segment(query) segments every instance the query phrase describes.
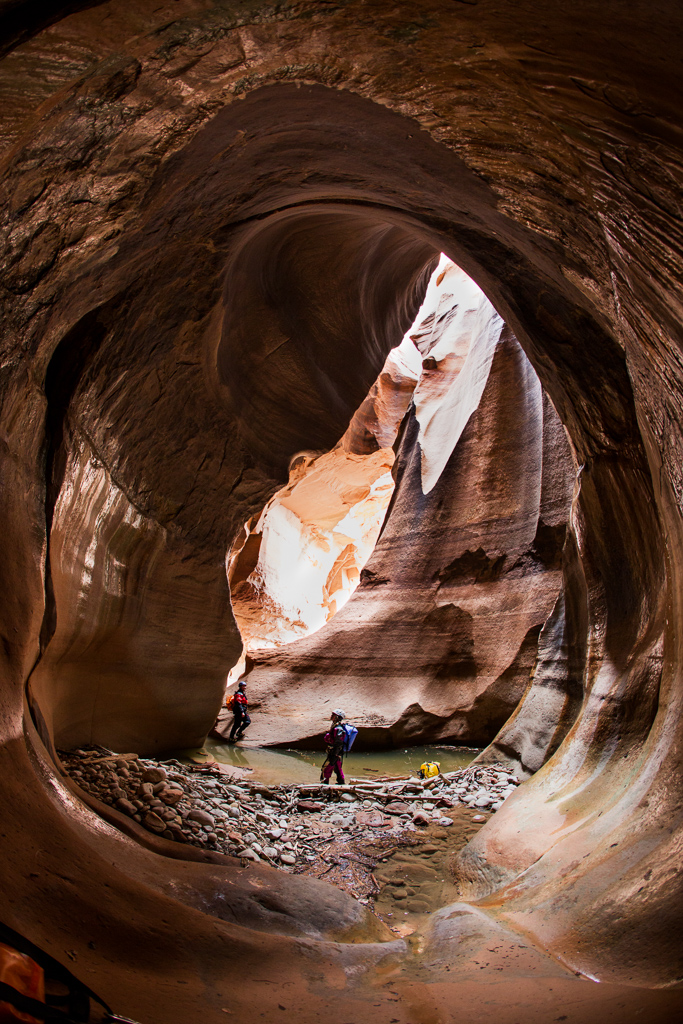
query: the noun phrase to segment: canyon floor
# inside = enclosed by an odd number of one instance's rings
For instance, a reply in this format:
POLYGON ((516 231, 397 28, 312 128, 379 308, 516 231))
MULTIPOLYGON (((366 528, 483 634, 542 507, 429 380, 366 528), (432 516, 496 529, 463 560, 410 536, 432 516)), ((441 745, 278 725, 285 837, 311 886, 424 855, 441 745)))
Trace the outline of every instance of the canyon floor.
POLYGON ((114 824, 124 824, 144 837, 143 830, 171 841, 239 858, 245 864, 262 861, 283 870, 325 880, 363 903, 393 932, 403 938, 418 931, 435 911, 456 902, 461 896, 457 875, 452 872, 455 856, 515 788, 517 779, 502 768, 474 765, 427 780, 410 777, 377 780, 349 779, 345 786, 297 785, 270 786, 235 769, 218 764, 190 765, 174 759, 162 762, 94 747, 61 753, 65 771, 91 806, 114 824))

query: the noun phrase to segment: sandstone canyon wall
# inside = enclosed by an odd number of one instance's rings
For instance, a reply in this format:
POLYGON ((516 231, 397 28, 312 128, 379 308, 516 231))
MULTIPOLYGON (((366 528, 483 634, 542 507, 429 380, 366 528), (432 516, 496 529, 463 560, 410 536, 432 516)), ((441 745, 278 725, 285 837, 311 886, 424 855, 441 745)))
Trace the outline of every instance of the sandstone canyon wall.
POLYGON ((290 745, 320 739, 331 703, 342 707, 361 731, 361 743, 368 746, 444 741, 484 747, 514 711, 527 686, 536 657, 539 631, 552 610, 560 589, 562 553, 574 477, 572 461, 562 427, 535 374, 512 334, 502 326, 485 297, 471 284, 459 289, 441 273, 443 294, 421 313, 410 333, 427 363, 402 428, 394 472, 397 483, 378 545, 361 574, 362 582, 348 603, 321 631, 274 651, 252 651, 247 675, 251 700, 259 708, 249 740, 290 745))
MULTIPOLYGON (((373 549, 394 489, 392 449, 407 407, 415 396, 429 438, 422 437, 423 476, 440 472, 485 386, 501 323, 485 296, 459 268, 442 255, 429 283, 417 317, 398 347, 391 351, 380 374, 332 453, 301 452, 291 460, 289 481, 246 526, 230 552, 228 570, 233 611, 248 655, 262 647, 275 648, 319 629, 348 600, 373 549), (453 386, 462 369, 463 375, 454 391, 453 386)), ((230 677, 244 670, 244 656, 230 677)))
POLYGON ((227 557, 232 608, 244 645, 244 655, 230 676, 243 671, 246 655, 262 647, 278 647, 318 629, 344 605, 359 582, 360 573, 373 549, 394 488, 391 470, 395 459, 392 445, 418 379, 420 356, 409 338, 404 338, 400 346, 390 352, 381 372, 335 448, 329 453, 299 452, 291 461, 288 484, 279 490, 260 513, 247 522, 227 557))
POLYGON ((592 1024, 618 984, 674 988, 683 976, 680 852, 683 386, 681 374, 681 11, 673 2, 444 2, 262 4, 255 0, 112 1, 59 6, 32 18, 32 3, 12 3, 0 65, 2 168, 2 316, 0 696, 4 918, 142 1024, 223 1020, 224 990, 244 991, 244 978, 265 983, 234 999, 239 1013, 263 1012, 286 1022, 344 1012, 351 1021, 397 1015, 384 987, 389 956, 411 1011, 448 1020, 455 1007, 499 1021, 511 1006, 545 1021, 550 976, 505 964, 493 988, 476 961, 496 934, 512 935, 524 949, 545 950, 560 972, 551 983, 592 1024), (468 881, 467 903, 437 914, 418 966, 405 945, 384 940, 357 906, 267 870, 174 857, 163 840, 145 850, 88 810, 65 785, 48 752, 53 739, 102 741, 154 750, 202 736, 221 700, 222 681, 240 646, 229 605, 224 556, 241 528, 285 482, 293 454, 333 448, 415 314, 439 252, 445 252, 481 286, 518 341, 570 437, 579 470, 562 570, 563 594, 541 632, 536 676, 514 721, 495 740, 528 764, 523 738, 538 729, 538 760, 553 754, 480 833, 456 868, 468 881), (296 998, 283 1002, 283 983, 292 982, 296 998))

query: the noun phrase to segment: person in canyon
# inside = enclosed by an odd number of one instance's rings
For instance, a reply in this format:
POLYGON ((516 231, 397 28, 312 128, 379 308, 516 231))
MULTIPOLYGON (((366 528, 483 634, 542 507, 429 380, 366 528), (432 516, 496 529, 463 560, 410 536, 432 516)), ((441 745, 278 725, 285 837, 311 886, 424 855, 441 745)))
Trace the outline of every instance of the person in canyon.
POLYGON ((248 713, 248 700, 246 694, 246 681, 241 679, 238 683, 238 687, 229 704, 234 716, 233 723, 229 738, 229 742, 237 742, 242 738, 245 731, 251 723, 251 719, 248 713))
POLYGON ((345 717, 345 713, 338 709, 333 711, 330 717, 332 724, 330 728, 323 738, 326 745, 327 754, 321 770, 321 782, 328 785, 333 771, 338 784, 344 784, 345 780, 342 763, 343 759, 345 733, 342 723, 345 717))

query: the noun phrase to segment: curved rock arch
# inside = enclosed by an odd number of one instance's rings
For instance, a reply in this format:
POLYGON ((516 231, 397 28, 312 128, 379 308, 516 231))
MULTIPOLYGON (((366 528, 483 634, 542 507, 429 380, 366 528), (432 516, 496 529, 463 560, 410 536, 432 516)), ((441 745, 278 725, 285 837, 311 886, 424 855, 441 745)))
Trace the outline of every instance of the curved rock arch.
MULTIPOLYGON (((288 457, 301 445, 290 441, 277 460, 257 448, 224 407, 205 355, 219 348, 223 267, 244 226, 293 206, 345 201, 375 223, 410 224, 417 240, 402 280, 415 305, 430 252, 442 248, 479 282, 516 333, 567 427, 582 469, 573 525, 588 584, 590 618, 586 696, 580 717, 553 759, 481 834, 463 858, 482 908, 534 938, 577 971, 634 984, 668 985, 680 979, 676 882, 678 818, 678 581, 680 573, 678 318, 660 294, 675 294, 680 152, 674 137, 675 119, 644 57, 632 63, 634 86, 598 80, 602 57, 589 46, 571 89, 563 80, 552 101, 566 134, 548 129, 550 103, 538 86, 549 74, 564 74, 574 32, 559 15, 551 33, 560 54, 522 61, 516 27, 492 23, 486 10, 453 14, 436 3, 418 24, 400 7, 370 31, 355 6, 331 17, 310 8, 327 40, 346 47, 344 59, 321 61, 310 26, 272 16, 239 23, 221 8, 159 32, 155 49, 112 57, 56 99, 9 153, 5 166, 9 374, 5 410, 5 592, 15 596, 4 608, 5 659, 3 772, 9 803, 4 840, 8 883, 17 894, 11 922, 49 949, 74 948, 98 976, 109 960, 108 994, 127 991, 132 1012, 149 1012, 135 982, 125 981, 125 935, 156 936, 159 957, 144 964, 167 1019, 188 1019, 198 987, 180 1007, 166 972, 194 973, 186 948, 149 924, 172 913, 214 979, 222 975, 226 950, 247 977, 269 955, 274 975, 311 955, 326 973, 387 954, 376 944, 358 950, 246 932, 235 916, 257 929, 255 903, 235 911, 253 882, 231 868, 237 900, 228 914, 217 910, 223 868, 167 860, 168 879, 158 880, 158 856, 133 846, 78 805, 51 773, 22 703, 23 687, 46 639, 50 641, 33 671, 31 691, 40 728, 70 728, 68 688, 86 692, 94 661, 115 666, 108 688, 121 704, 120 680, 130 678, 130 702, 163 660, 165 679, 133 709, 138 722, 154 707, 170 709, 156 736, 118 724, 118 735, 161 748, 173 739, 201 736, 220 698, 222 674, 231 654, 229 603, 222 559, 230 536, 275 487, 288 457), (415 77, 391 86, 392 57, 374 58, 371 42, 396 41, 395 73, 405 69, 409 47, 434 30, 429 17, 507 50, 475 73, 507 102, 518 87, 525 102, 501 168, 482 168, 486 133, 476 136, 450 93, 435 123, 419 100, 415 77), (68 400, 70 472, 91 482, 89 510, 78 509, 85 484, 66 495, 69 527, 89 523, 91 539, 118 546, 75 595, 69 586, 78 540, 53 529, 49 561, 57 608, 56 633, 45 632, 43 564, 45 408, 42 386, 55 346, 81 338, 90 350, 68 400), (224 17, 220 45, 255 52, 256 77, 233 74, 231 95, 247 94, 200 126, 226 96, 196 81, 224 17), (195 97, 183 112, 188 144, 167 130, 174 156, 158 151, 156 129, 141 126, 156 104, 173 121, 172 82, 194 73, 195 97), (114 568, 127 574, 136 529, 159 551, 123 612, 107 590, 114 568), (180 598, 187 636, 201 621, 209 592, 217 610, 197 646, 167 666, 169 588, 180 598), (526 194, 515 162, 535 114, 549 133, 534 149, 553 165, 526 194), (335 85, 269 86, 286 40, 312 59, 292 77, 335 85), (92 206, 95 215, 63 225, 56 213, 68 202, 92 206), (321 141, 355 138, 354 163, 321 141), (463 161, 449 149, 449 126, 464 128, 463 161), (356 82, 348 49, 370 72, 370 85, 356 82), (580 158, 566 140, 584 118, 580 158), (23 851, 43 850, 39 871, 30 873, 23 851), (59 648, 60 584, 68 629, 59 648), (133 421, 140 394, 148 398, 144 421, 133 421), (646 131, 658 148, 656 165, 643 146, 646 131), (73 864, 73 882, 63 882, 63 860, 73 864), (58 923, 44 921, 44 903, 54 908, 58 923), (657 245, 638 245, 647 227, 657 245), (283 147, 282 125, 296 125, 283 147), (100 911, 103 878, 111 892, 100 911), (441 142, 415 127, 421 120, 441 142)), ((267 928, 310 934, 310 916, 293 911, 291 900, 315 898, 287 890, 267 928)), ((371 926, 335 906, 327 936, 371 926)), ((633 50, 633 14, 618 25, 619 42, 633 50)), ((392 339, 388 335, 368 357, 377 372, 392 339)), ((110 728, 116 709, 105 705, 101 718, 110 728)), ((473 75, 462 57, 461 83, 473 75)), ((437 942, 450 939, 445 918, 437 942)))

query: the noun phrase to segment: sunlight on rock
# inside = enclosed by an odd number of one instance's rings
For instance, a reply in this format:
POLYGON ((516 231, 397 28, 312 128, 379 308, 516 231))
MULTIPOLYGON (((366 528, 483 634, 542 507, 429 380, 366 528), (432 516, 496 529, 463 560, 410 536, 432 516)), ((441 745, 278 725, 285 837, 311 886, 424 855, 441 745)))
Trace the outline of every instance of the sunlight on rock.
MULTIPOLYGON (((360 573, 374 549, 393 491, 394 442, 408 405, 413 400, 420 425, 423 489, 427 493, 434 486, 483 393, 503 322, 476 284, 443 253, 414 322, 400 345, 390 353, 379 376, 336 448, 325 454, 302 452, 291 461, 289 483, 272 498, 259 517, 251 519, 229 556, 228 569, 234 613, 244 641, 245 652, 278 647, 317 631, 345 604, 360 582, 360 573)), ((231 679, 243 668, 243 660, 231 671, 231 679)))
POLYGON ((247 649, 278 646, 319 629, 348 599, 360 580, 360 571, 373 550, 394 486, 390 471, 395 457, 390 447, 362 457, 338 448, 320 457, 300 456, 292 468, 289 484, 270 501, 250 533, 249 540, 260 541, 257 565, 245 580, 239 580, 241 551, 234 561, 232 577, 233 607, 247 649))

